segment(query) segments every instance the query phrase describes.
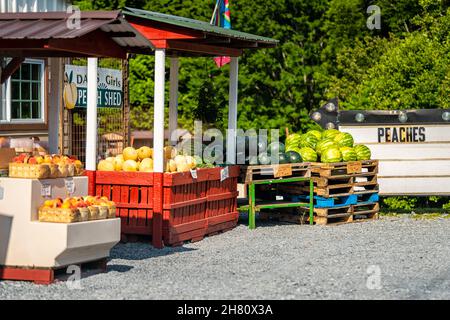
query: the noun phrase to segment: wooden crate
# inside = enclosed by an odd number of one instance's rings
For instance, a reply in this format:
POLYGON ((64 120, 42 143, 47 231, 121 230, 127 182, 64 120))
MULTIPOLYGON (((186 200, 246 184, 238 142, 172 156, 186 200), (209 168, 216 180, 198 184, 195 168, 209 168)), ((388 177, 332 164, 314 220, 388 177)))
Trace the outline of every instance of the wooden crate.
MULTIPOLYGON (((319 225, 333 225, 375 220, 379 218, 379 203, 361 203, 359 204, 339 207, 327 208, 314 208, 314 224, 319 225)), ((300 208, 300 214, 286 213, 280 214, 280 221, 299 224, 309 224, 309 214, 308 210, 304 208, 300 208)))
MULTIPOLYGON (((320 187, 314 186, 314 194, 318 196, 329 198, 330 197, 334 197, 347 196, 353 194, 353 183, 349 183, 345 184, 341 184, 331 185, 324 187, 320 187)), ((286 194, 293 194, 298 195, 305 194, 309 194, 310 189, 309 185, 305 184, 294 184, 287 186, 280 186, 279 191, 286 194)))
POLYGON ((310 167, 310 163, 299 163, 295 164, 264 165, 250 166, 241 166, 241 182, 248 184, 254 181, 260 181, 271 180, 280 178, 295 177, 303 177, 308 178, 311 176, 310 167))
POLYGON ((220 173, 223 168, 207 168, 197 170, 197 179, 193 178, 191 172, 157 174, 153 173, 131 172, 97 172, 91 176, 95 181, 95 194, 107 197, 116 203, 117 209, 117 216, 121 218, 123 240, 132 236, 146 236, 161 237, 165 245, 179 245, 187 241, 195 242, 203 239, 205 235, 231 229, 237 225, 238 216, 237 209, 237 181, 240 171, 238 166, 231 166, 229 170, 229 178, 220 182, 220 173), (155 212, 162 212, 162 226, 155 225, 155 212))

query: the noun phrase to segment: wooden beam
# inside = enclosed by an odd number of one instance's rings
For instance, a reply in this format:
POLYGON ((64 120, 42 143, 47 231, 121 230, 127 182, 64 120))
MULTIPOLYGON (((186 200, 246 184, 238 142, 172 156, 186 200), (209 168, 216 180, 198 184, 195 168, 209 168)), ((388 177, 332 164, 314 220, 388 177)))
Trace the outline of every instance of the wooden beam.
POLYGON ((99 30, 96 30, 86 35, 76 39, 50 39, 46 48, 50 50, 71 52, 75 53, 79 53, 95 57, 109 57, 122 59, 126 59, 127 55, 126 51, 110 38, 103 32, 99 30))
POLYGON ((168 40, 166 48, 170 50, 183 51, 188 52, 201 53, 206 55, 225 56, 238 57, 242 55, 242 50, 233 48, 223 47, 215 45, 207 45, 189 42, 185 41, 168 40))
POLYGON ((154 21, 150 21, 129 16, 127 17, 127 21, 146 38, 149 40, 159 40, 182 39, 193 39, 195 38, 200 39, 205 37, 203 32, 186 28, 174 26, 169 24, 162 23, 154 21))
POLYGON ((18 58, 16 57, 12 59, 4 69, 2 69, 1 75, 0 84, 4 84, 9 77, 20 68, 20 66, 24 61, 26 59, 22 58, 18 58))

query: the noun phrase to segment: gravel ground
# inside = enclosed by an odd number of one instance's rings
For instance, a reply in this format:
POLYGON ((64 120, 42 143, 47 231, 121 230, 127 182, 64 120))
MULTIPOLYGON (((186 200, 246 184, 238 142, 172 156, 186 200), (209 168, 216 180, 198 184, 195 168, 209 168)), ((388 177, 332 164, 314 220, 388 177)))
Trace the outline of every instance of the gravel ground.
POLYGON ((345 225, 320 227, 272 224, 266 224, 251 232, 243 225, 230 232, 178 248, 153 249, 146 244, 120 244, 113 249, 107 274, 84 274, 81 283, 81 289, 69 289, 64 281, 50 286, 39 286, 23 282, 0 282, 0 300, 5 299, 450 299, 450 219, 418 220, 404 218, 384 218, 379 221, 345 225))

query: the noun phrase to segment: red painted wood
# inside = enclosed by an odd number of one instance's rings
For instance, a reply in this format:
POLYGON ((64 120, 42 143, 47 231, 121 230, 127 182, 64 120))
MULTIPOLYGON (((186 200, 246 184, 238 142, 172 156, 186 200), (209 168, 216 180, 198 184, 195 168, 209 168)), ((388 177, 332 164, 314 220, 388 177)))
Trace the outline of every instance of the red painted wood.
POLYGON ((133 172, 111 172, 97 171, 96 178, 96 183, 99 184, 122 185, 131 185, 136 186, 149 185, 153 185, 153 173, 133 172))
POLYGON ((38 284, 43 284, 47 285, 53 283, 54 279, 54 269, 29 269, 10 267, 0 267, 0 279, 7 280, 32 281, 38 284))
POLYGON ((163 248, 163 237, 162 233, 163 223, 163 182, 164 174, 160 173, 154 173, 154 185, 153 189, 154 193, 153 200, 154 198, 153 222, 153 229, 152 236, 153 246, 156 248, 163 248))
POLYGON ((192 39, 196 38, 201 39, 205 37, 202 32, 181 27, 160 23, 153 21, 148 21, 133 17, 127 17, 128 22, 143 35, 149 40, 156 40, 179 39, 192 39))
POLYGON ((91 171, 87 170, 86 169, 85 174, 88 178, 88 195, 94 196, 96 193, 96 171, 91 171))

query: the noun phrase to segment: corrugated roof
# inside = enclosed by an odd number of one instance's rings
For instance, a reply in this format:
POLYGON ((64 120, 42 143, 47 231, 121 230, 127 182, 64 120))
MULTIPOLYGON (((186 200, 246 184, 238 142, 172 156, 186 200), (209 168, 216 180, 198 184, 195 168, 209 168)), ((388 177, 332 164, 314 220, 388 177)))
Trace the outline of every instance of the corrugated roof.
POLYGON ((240 40, 255 42, 269 46, 273 46, 277 45, 279 41, 274 39, 238 31, 231 29, 227 29, 212 25, 206 22, 183 17, 149 11, 126 7, 123 12, 125 17, 130 16, 138 17, 140 18, 167 24, 199 31, 216 36, 220 36, 240 40))
POLYGON ((130 48, 153 49, 152 44, 128 23, 124 18, 121 11, 81 11, 80 28, 73 28, 70 23, 71 15, 65 12, 27 13, 4 13, 0 14, 0 40, 27 40, 74 39, 88 34, 96 30, 100 30, 106 33, 120 46, 129 50, 130 48))

